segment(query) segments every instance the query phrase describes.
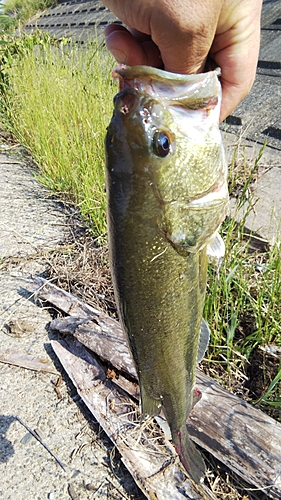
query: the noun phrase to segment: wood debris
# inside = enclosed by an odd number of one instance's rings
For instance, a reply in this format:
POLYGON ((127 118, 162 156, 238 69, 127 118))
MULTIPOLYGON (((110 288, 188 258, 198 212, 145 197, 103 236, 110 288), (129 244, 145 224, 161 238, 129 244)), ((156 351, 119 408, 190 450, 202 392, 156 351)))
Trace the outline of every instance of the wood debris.
POLYGON ((1 362, 24 368, 31 370, 42 372, 53 373, 59 375, 53 364, 51 364, 49 360, 45 358, 40 358, 32 354, 24 353, 26 352, 11 350, 12 349, 7 349, 3 351, 0 351, 0 362, 1 362))
MULTIPOLYGON (((51 326, 67 336, 60 342, 52 342, 53 347, 68 374, 76 386, 79 394, 120 451, 123 461, 134 477, 137 483, 148 498, 174 499, 181 498, 180 491, 184 491, 184 498, 212 498, 212 493, 196 488, 187 477, 178 461, 173 448, 161 433, 158 435, 154 427, 143 430, 139 422, 138 407, 130 397, 123 392, 137 396, 138 392, 136 382, 132 381, 136 374, 122 331, 117 321, 88 306, 69 294, 40 278, 36 282, 37 295, 75 317, 59 319, 52 322, 51 326), (107 376, 108 365, 105 369, 96 358, 91 356, 80 342, 96 353, 101 359, 109 361, 111 370, 116 371, 116 377, 107 376), (181 490, 188 484, 189 491, 181 490), (84 350, 91 359, 85 358, 84 350), (168 488, 175 488, 173 494, 168 488)), ((196 386, 202 393, 202 397, 191 412, 187 422, 189 433, 193 440, 232 470, 248 483, 253 485, 270 498, 281 499, 281 425, 259 410, 224 389, 216 382, 197 370, 196 386)))

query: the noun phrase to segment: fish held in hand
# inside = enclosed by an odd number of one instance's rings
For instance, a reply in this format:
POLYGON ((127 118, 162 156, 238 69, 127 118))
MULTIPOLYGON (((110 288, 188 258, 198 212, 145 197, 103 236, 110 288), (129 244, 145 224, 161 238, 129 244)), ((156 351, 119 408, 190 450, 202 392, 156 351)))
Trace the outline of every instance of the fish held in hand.
POLYGON ((194 75, 179 75, 144 66, 127 67, 122 66, 115 68, 114 75, 120 82, 120 91, 114 98, 114 112, 106 136, 106 186, 108 202, 107 216, 111 269, 119 317, 128 340, 139 378, 142 416, 157 416, 162 409, 170 427, 172 439, 183 464, 196 482, 204 476, 204 461, 187 434, 186 420, 192 408, 196 365, 203 357, 209 341, 209 329, 202 318, 206 286, 208 257, 207 253, 208 245, 212 245, 212 252, 221 252, 222 241, 216 234, 228 210, 227 167, 220 132, 218 128, 221 92, 217 71, 194 75))

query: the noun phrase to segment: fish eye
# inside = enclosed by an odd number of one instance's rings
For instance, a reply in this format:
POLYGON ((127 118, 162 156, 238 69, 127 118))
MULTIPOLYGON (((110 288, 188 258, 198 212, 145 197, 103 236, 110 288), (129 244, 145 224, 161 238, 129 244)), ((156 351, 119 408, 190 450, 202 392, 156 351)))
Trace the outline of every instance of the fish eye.
POLYGON ((153 141, 153 145, 154 153, 158 156, 163 157, 167 156, 170 152, 170 140, 168 135, 164 132, 159 132, 159 131, 154 134, 153 141))

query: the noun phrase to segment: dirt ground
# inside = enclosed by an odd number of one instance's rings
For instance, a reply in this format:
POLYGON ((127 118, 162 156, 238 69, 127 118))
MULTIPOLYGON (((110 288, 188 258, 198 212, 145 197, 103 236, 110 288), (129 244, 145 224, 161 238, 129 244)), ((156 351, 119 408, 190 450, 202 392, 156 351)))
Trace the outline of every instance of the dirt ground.
MULTIPOLYGON (((60 202, 38 183, 35 177, 36 172, 21 149, 0 142, 0 298, 0 353, 3 358, 8 351, 32 354, 52 363, 54 373, 42 373, 0 362, 1 391, 0 422, 0 498, 4 500, 85 499, 107 498, 112 500, 127 498, 139 500, 144 498, 137 488, 132 478, 122 464, 116 450, 90 414, 52 352, 49 341, 56 336, 48 332, 48 325, 54 313, 46 304, 35 304, 29 289, 34 275, 44 275, 50 266, 51 256, 60 248, 60 256, 67 255, 72 228, 70 214, 60 202), (56 460, 28 430, 23 424, 38 434, 60 462, 56 460)), ((99 292, 100 300, 104 301, 103 294, 99 292)))

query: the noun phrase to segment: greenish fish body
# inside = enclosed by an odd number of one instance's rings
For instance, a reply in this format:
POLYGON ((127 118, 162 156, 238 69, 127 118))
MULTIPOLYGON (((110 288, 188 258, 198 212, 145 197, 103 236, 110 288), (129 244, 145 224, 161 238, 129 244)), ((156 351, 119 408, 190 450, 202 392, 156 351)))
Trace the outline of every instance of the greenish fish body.
POLYGON ((207 245, 212 241, 227 212, 228 198, 226 179, 227 169, 218 123, 220 103, 220 86, 216 71, 204 74, 184 76, 142 66, 130 67, 121 66, 114 71, 120 82, 120 91, 115 98, 114 113, 106 136, 106 185, 108 201, 108 228, 111 270, 119 316, 128 340, 139 377, 143 417, 156 415, 163 410, 171 430, 172 439, 184 465, 195 480, 200 480, 204 473, 203 459, 187 435, 186 420, 192 408, 197 358, 202 358, 208 341, 207 329, 202 321, 207 275, 207 245))

